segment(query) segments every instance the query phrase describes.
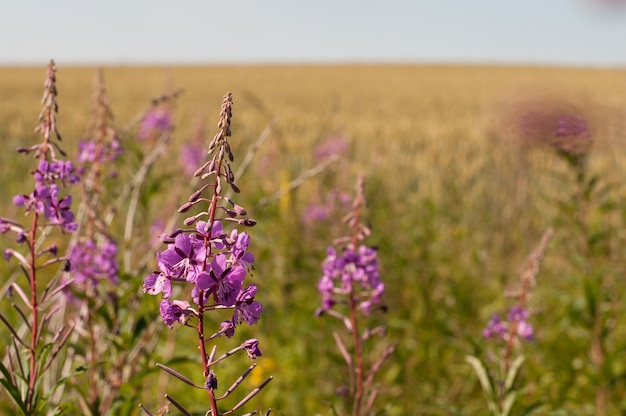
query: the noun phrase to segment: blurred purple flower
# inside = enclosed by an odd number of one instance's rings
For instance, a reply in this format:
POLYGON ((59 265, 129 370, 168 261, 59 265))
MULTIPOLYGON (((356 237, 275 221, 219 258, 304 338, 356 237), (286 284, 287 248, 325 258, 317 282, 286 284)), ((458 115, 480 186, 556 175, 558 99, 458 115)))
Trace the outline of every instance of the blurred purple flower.
POLYGON ((344 207, 351 202, 351 196, 337 190, 331 190, 325 195, 324 200, 320 203, 310 203, 305 210, 302 216, 303 223, 308 224, 325 221, 332 217, 335 212, 339 211, 343 211, 344 207))
POLYGON ((321 143, 315 148, 314 152, 315 160, 319 162, 330 157, 335 155, 339 156, 343 154, 348 150, 349 144, 347 140, 343 136, 336 135, 332 136, 329 136, 325 141, 321 143))
POLYGON ((80 140, 78 153, 76 159, 79 163, 86 164, 84 163, 105 162, 113 162, 123 153, 123 149, 119 140, 117 137, 113 137, 107 145, 102 147, 98 156, 97 143, 95 140, 80 140))
POLYGON ((494 337, 501 338, 506 334, 507 328, 506 324, 502 320, 498 313, 493 314, 491 319, 488 323, 486 328, 483 331, 483 336, 486 338, 490 338, 494 337))
POLYGON ((327 248, 327 257, 322 264, 323 276, 318 282, 318 289, 322 296, 322 310, 328 310, 335 304, 334 296, 339 293, 354 296, 354 290, 362 291, 358 297, 360 306, 364 313, 369 314, 373 304, 379 304, 384 291, 384 285, 381 280, 378 269, 377 250, 361 244, 356 251, 350 248, 345 249, 339 256, 333 246, 327 248), (355 284, 359 284, 359 289, 355 288, 355 284))
POLYGON ((146 113, 142 121, 137 135, 139 139, 144 140, 150 139, 156 134, 171 130, 173 126, 172 118, 169 109, 163 107, 161 108, 155 107, 146 113))
POLYGON ((306 208, 302 217, 303 221, 308 224, 316 222, 320 222, 328 220, 332 211, 332 207, 324 204, 310 203, 306 208))
POLYGON ((486 338, 494 338, 507 341, 509 335, 515 335, 520 339, 529 341, 534 339, 534 331, 532 325, 526 321, 530 315, 528 310, 516 305, 511 310, 507 316, 507 321, 503 321, 498 314, 494 314, 484 330, 482 335, 486 338), (515 332, 512 334, 508 333, 513 329, 515 332))
POLYGON ((194 173, 198 166, 201 166, 205 156, 205 152, 201 144, 197 143, 187 143, 182 146, 180 153, 180 162, 183 168, 185 175, 192 177, 194 173))
POLYGON ((88 283, 96 287, 101 280, 109 281, 116 284, 119 280, 118 276, 119 266, 116 258, 118 250, 117 246, 112 240, 107 240, 100 246, 93 241, 87 240, 78 243, 72 247, 69 254, 69 258, 76 284, 84 284, 88 283))
POLYGON ((563 156, 574 158, 581 158, 590 150, 592 143, 591 135, 587 119, 581 115, 579 110, 563 103, 547 100, 534 103, 529 103, 518 108, 514 113, 512 122, 516 135, 529 144, 544 144, 550 146, 563 156))
POLYGON ((40 160, 38 167, 34 173, 36 183, 42 185, 56 183, 59 179, 63 185, 74 184, 80 181, 80 177, 74 173, 74 164, 70 161, 63 161, 59 160, 50 162, 46 160, 40 160))

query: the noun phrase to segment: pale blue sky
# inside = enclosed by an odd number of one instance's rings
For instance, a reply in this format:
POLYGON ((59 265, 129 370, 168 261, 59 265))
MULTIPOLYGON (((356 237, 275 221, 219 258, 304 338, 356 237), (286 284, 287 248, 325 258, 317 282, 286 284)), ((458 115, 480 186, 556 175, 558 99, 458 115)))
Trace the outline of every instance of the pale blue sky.
POLYGON ((626 6, 602 7, 599 0, 312 0, 307 1, 285 0, 45 0, 0 0, 0 64, 41 64, 53 57, 59 64, 228 63, 305 62, 406 62, 481 63, 616 66, 626 67, 626 6))

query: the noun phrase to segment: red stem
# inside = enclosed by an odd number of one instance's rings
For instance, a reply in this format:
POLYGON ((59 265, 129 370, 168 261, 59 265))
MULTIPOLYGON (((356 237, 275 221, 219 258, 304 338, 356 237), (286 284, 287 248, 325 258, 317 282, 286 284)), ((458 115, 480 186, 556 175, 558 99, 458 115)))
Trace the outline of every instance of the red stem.
MULTIPOLYGON (((357 300, 355 296, 353 284, 350 289, 349 300, 350 320, 352 329, 352 333, 354 345, 354 352, 356 365, 354 370, 356 379, 355 388, 355 393, 353 407, 353 416, 360 416, 361 410, 363 392, 364 376, 364 367, 362 350, 358 326, 357 311, 357 300)), ((355 205, 354 230, 352 238, 352 249, 358 251, 359 231, 361 216, 362 196, 362 189, 360 185, 357 188, 357 202, 355 205)))
MULTIPOLYGON (((209 209, 209 216, 208 220, 209 230, 204 236, 204 245, 206 252, 203 267, 204 272, 207 267, 208 261, 211 256, 211 247, 210 240, 213 230, 213 225, 215 221, 216 206, 218 198, 217 187, 218 178, 221 171, 222 160, 218 159, 216 167, 216 181, 214 185, 214 190, 209 209)), ((204 291, 200 291, 199 296, 199 301, 198 324, 197 328, 199 340, 199 344, 205 380, 209 376, 210 368, 207 358, 206 348, 204 336, 204 291)), ((214 390, 209 387, 208 392, 211 408, 211 412, 212 416, 219 416, 214 390)))
POLYGON ((27 409, 29 413, 34 411, 32 401, 35 395, 35 388, 37 372, 37 362, 36 349, 38 342, 39 325, 38 318, 39 307, 38 300, 36 282, 36 254, 35 249, 38 218, 38 213, 34 210, 32 224, 29 236, 30 252, 30 271, 29 275, 31 296, 32 322, 30 353, 30 360, 27 399, 27 409))

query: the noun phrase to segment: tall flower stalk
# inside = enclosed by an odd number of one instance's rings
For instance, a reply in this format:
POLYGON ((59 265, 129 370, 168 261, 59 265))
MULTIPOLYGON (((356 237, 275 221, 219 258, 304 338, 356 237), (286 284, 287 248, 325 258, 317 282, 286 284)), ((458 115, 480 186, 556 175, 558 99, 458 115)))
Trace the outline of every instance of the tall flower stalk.
MULTIPOLYGON (((122 153, 120 138, 111 126, 113 118, 105 88, 103 70, 97 70, 93 114, 85 136, 79 144, 77 159, 83 176, 81 191, 82 196, 77 218, 79 225, 79 232, 71 243, 68 257, 71 265, 73 281, 67 292, 69 310, 76 309, 80 318, 64 370, 73 363, 80 363, 86 367, 88 381, 84 387, 81 383, 72 391, 78 393, 78 403, 84 415, 110 414, 112 402, 119 395, 120 383, 115 381, 123 378, 121 368, 109 369, 107 364, 115 362, 116 354, 110 343, 111 336, 105 337, 101 334, 111 333, 112 328, 107 328, 107 320, 101 317, 107 313, 106 308, 117 296, 114 289, 119 283, 118 247, 103 218, 104 210, 110 202, 107 190, 107 181, 116 174, 110 168, 122 153), (110 358, 102 363, 101 356, 107 352, 110 358)), ((112 311, 108 321, 117 323, 117 317, 120 311, 112 311)), ((127 344, 128 351, 133 346, 127 344)))
MULTIPOLYGON (((364 320, 376 309, 385 309, 381 302, 385 287, 379 275, 377 253, 376 249, 359 243, 372 233, 363 223, 363 211, 365 203, 363 184, 363 178, 359 177, 356 188, 356 193, 351 212, 342 219, 351 229, 351 234, 337 239, 327 250, 327 256, 322 265, 323 275, 317 284, 322 298, 322 307, 315 313, 319 316, 326 314, 340 319, 348 331, 351 347, 347 347, 346 343, 337 332, 333 332, 333 337, 348 367, 350 375, 349 392, 352 399, 351 412, 353 416, 371 414, 379 389, 373 380, 386 360, 395 350, 394 346, 386 347, 375 361, 369 362, 365 349, 365 344, 373 335, 380 334, 384 335, 386 331, 383 326, 361 330, 364 320)), ((341 387, 338 392, 346 389, 341 387)))
POLYGON ((490 351, 490 361, 496 363, 495 368, 474 356, 467 356, 466 361, 474 368, 486 397, 489 410, 493 416, 506 416, 510 415, 518 396, 519 387, 515 385, 520 369, 525 360, 524 356, 516 353, 522 342, 534 340, 534 329, 529 321, 530 313, 528 306, 528 300, 532 290, 536 285, 536 280, 541 262, 554 232, 551 228, 545 232, 536 248, 530 255, 521 275, 519 286, 507 292, 508 297, 515 298, 515 302, 504 320, 497 312, 492 317, 483 332, 484 337, 493 341, 495 347, 494 351, 490 351))
MULTIPOLYGON (((244 405, 271 381, 271 376, 228 410, 220 410, 218 403, 230 395, 253 369, 254 364, 219 397, 218 392, 218 379, 215 370, 216 365, 236 353, 243 351, 253 360, 261 355, 257 339, 250 339, 220 356, 216 356, 217 346, 208 349, 207 343, 221 336, 231 338, 241 323, 252 325, 257 322, 263 309, 261 303, 255 300, 258 288, 254 283, 244 287, 244 281, 253 269, 254 255, 247 250, 251 239, 246 231, 240 231, 237 227, 250 227, 256 224, 254 220, 246 218, 247 213, 245 209, 224 196, 226 185, 239 194, 230 164, 234 159, 228 139, 231 135, 232 95, 229 91, 223 98, 218 126, 219 131, 210 142, 208 151, 209 159, 196 170, 193 175, 205 181, 178 210, 179 214, 200 211, 184 219, 184 226, 194 228, 180 228, 163 237, 163 241, 168 244, 168 248, 157 254, 158 269, 144 279, 144 291, 152 295, 161 295, 160 312, 164 323, 171 329, 176 323, 194 329, 198 336, 202 378, 202 383, 197 383, 161 363, 160 368, 192 387, 206 391, 210 414, 214 416, 230 414, 244 405), (213 317, 223 313, 228 317, 217 327, 209 330, 209 312, 213 317)), ((182 404, 167 395, 170 403, 184 413, 189 414, 182 404)), ((152 414, 149 410, 141 406, 145 413, 152 414)))
POLYGON ((79 181, 72 162, 59 159, 56 154, 66 155, 52 138, 53 134, 61 142, 56 122, 56 115, 58 111, 55 68, 54 61, 49 62, 42 101, 43 108, 39 116, 39 124, 35 130, 42 135, 44 141, 30 147, 17 149, 20 153, 33 154, 38 161, 36 169, 32 173, 35 183, 33 192, 15 196, 12 203, 25 209, 26 215, 30 215, 30 226, 25 226, 20 222, 0 218, 0 232, 13 231, 17 233, 17 242, 26 248, 26 254, 10 248, 4 250, 5 259, 16 259, 28 282, 26 290, 16 283, 11 286, 26 308, 26 312, 15 303, 11 304, 21 318, 27 329, 26 334, 15 326, 1 313, 0 318, 12 334, 12 344, 7 347, 6 367, 4 363, 0 365, 2 376, 0 380, 21 413, 26 415, 43 414, 53 389, 62 384, 65 380, 57 380, 57 384, 48 391, 42 391, 45 385, 42 378, 65 345, 72 331, 72 325, 64 325, 54 328, 51 319, 59 310, 55 301, 64 287, 56 278, 49 279, 43 291, 40 286, 45 275, 43 270, 67 259, 57 256, 58 248, 54 243, 42 248, 46 236, 54 227, 64 234, 76 231, 77 227, 71 207, 72 195, 61 196, 62 189, 79 181))
POLYGON ((616 240, 618 231, 611 227, 608 221, 594 221, 594 216, 609 217, 618 205, 614 195, 615 189, 600 176, 591 172, 588 163, 593 143, 592 136, 585 117, 568 115, 559 118, 556 136, 560 138, 561 147, 554 147, 559 157, 566 161, 571 174, 574 178, 570 186, 572 190, 566 197, 566 201, 556 201, 560 211, 555 221, 557 225, 569 227, 568 252, 569 261, 580 278, 585 304, 582 323, 589 335, 587 377, 595 389, 593 406, 595 414, 602 416, 610 413, 613 406, 613 388, 622 377, 621 373, 613 369, 610 364, 618 357, 610 350, 614 317, 616 269, 611 262, 613 256, 610 248, 616 240))
MULTIPOLYGON (((589 163, 595 140, 588 118, 583 110, 573 106, 540 105, 534 111, 525 111, 520 123, 519 136, 526 141, 546 146, 565 163, 566 173, 554 172, 560 183, 563 192, 551 201, 557 209, 554 219, 555 226, 566 232, 566 238, 561 241, 571 274, 576 277, 570 282, 578 282, 579 299, 571 299, 567 308, 570 313, 565 319, 572 321, 588 335, 587 345, 579 345, 578 358, 585 363, 579 374, 568 371, 569 382, 563 383, 558 396, 567 397, 567 391, 573 387, 579 387, 579 392, 572 401, 578 402, 576 411, 580 413, 583 408, 593 409, 593 413, 599 415, 611 414, 618 400, 614 389, 623 378, 622 372, 612 365, 618 359, 619 349, 612 348, 614 328, 617 282, 621 273, 618 269, 620 261, 614 256, 620 251, 613 248, 620 244, 619 230, 613 221, 619 205, 617 187, 590 169, 589 163)), ((579 337, 575 336, 570 338, 574 346, 579 337)))

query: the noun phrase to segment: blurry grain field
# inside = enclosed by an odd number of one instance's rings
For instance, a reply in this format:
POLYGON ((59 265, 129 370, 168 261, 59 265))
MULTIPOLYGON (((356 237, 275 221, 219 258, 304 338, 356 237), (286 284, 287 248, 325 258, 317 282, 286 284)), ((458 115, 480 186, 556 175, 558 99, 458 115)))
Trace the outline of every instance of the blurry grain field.
MULTIPOLYGON (((332 342, 330 322, 312 317, 320 301, 315 287, 326 246, 341 230, 334 220, 305 226, 301 217, 309 202, 318 202, 331 187, 351 192, 358 174, 364 174, 369 202, 367 216, 374 231, 369 243, 379 247, 382 279, 386 282, 389 311, 378 319, 388 325, 387 341, 398 344, 397 352, 380 375, 387 415, 487 414, 478 382, 463 357, 481 352, 481 331, 492 313, 507 304, 501 293, 516 279, 518 270, 556 213, 550 200, 557 199, 565 192, 558 176, 567 174, 563 162, 547 149, 529 149, 511 134, 510 114, 516 107, 547 100, 561 100, 588 120, 594 142, 589 169, 614 185, 620 208, 614 214, 596 218, 620 229, 613 260, 623 258, 626 167, 626 70, 460 66, 296 66, 104 67, 104 72, 107 90, 117 125, 124 133, 123 140, 137 148, 132 118, 148 107, 152 97, 181 88, 185 89, 174 107, 175 142, 158 166, 165 173, 160 197, 148 207, 137 225, 146 227, 166 209, 175 209, 178 201, 168 201, 167 179, 183 175, 177 159, 180 146, 190 139, 199 120, 207 120, 207 138, 214 134, 222 95, 229 90, 234 94, 233 145, 237 164, 274 116, 277 122, 246 173, 238 181, 245 205, 260 225, 251 231, 260 299, 266 308, 259 324, 248 332, 260 340, 264 355, 258 363, 264 375, 273 374, 275 379, 257 404, 285 415, 326 414, 344 368, 332 342), (347 153, 327 170, 277 202, 264 206, 259 203, 315 164, 314 149, 330 137, 342 137, 350 143, 347 153)), ((562 261, 566 231, 557 229, 557 238, 549 250, 532 303, 537 341, 524 347, 530 364, 525 368, 528 401, 541 399, 555 408, 585 409, 585 403, 593 403, 593 393, 583 388, 591 382, 580 381, 576 363, 587 359, 584 339, 568 319, 568 309, 581 299, 580 287, 568 275, 562 261)), ((10 201, 23 187, 32 162, 14 152, 15 147, 38 143, 34 134, 45 72, 44 62, 40 68, 0 68, 0 216, 18 215, 10 201)), ((90 116, 96 68, 66 68, 60 61, 57 73, 60 111, 57 122, 67 150, 72 153, 85 130, 90 116)), ((176 328, 163 334, 163 348, 174 349, 171 338, 186 339, 176 328)), ((159 401, 160 388, 146 388, 145 402, 159 401)), ((617 321, 615 339, 626 336, 625 323, 617 321)), ((132 174, 130 166, 120 168, 120 184, 132 174)), ((145 300, 159 320, 157 299, 145 300)), ((614 386, 617 392, 626 393, 623 379, 614 386)), ((195 353, 193 337, 189 334, 190 355, 195 353)), ((174 379, 167 389, 182 389, 174 379)), ((619 349, 625 344, 618 340, 611 348, 619 349)), ((615 407, 625 409, 624 398, 615 407)), ((138 291, 144 276, 137 276, 138 291)))

